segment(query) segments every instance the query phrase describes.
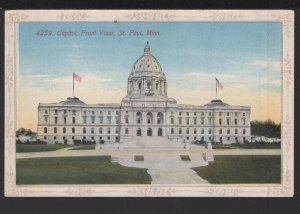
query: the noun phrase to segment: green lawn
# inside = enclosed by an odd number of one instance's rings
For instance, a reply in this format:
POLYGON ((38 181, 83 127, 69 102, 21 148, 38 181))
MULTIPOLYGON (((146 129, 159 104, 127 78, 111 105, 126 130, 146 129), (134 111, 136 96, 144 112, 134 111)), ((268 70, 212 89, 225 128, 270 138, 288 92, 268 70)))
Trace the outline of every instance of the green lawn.
POLYGON ((70 149, 71 150, 95 150, 95 145, 83 145, 85 146, 80 146, 70 149))
POLYGON ((215 161, 211 163, 207 166, 194 168, 195 171, 204 179, 213 184, 230 184, 237 183, 235 184, 244 183, 280 183, 281 179, 281 156, 215 156, 215 161))
POLYGON ((72 147, 74 145, 62 145, 54 144, 42 145, 24 144, 17 144, 16 147, 16 151, 17 153, 30 152, 38 152, 49 151, 53 151, 64 148, 68 147, 72 147))
POLYGON ((146 169, 133 168, 129 167, 124 167, 118 164, 114 164, 110 162, 110 156, 103 156, 99 157, 70 157, 46 158, 18 159, 16 165, 16 172, 17 184, 151 184, 151 178, 146 169))

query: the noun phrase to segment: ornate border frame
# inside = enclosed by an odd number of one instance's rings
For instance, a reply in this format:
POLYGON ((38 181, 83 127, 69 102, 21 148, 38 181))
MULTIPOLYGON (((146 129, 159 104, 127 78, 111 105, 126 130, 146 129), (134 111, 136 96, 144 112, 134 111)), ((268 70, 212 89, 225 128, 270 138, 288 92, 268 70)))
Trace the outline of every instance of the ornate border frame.
POLYGON ((72 197, 77 196, 87 197, 104 196, 112 197, 117 196, 125 196, 129 197, 136 196, 163 196, 167 197, 178 196, 189 197, 193 196, 218 197, 292 197, 294 193, 294 15, 293 11, 283 10, 164 10, 55 10, 18 10, 14 11, 6 11, 5 16, 5 185, 5 197, 17 196, 21 197, 54 196, 68 196, 72 197), (18 44, 18 24, 21 22, 35 22, 33 21, 46 22, 93 22, 97 21, 116 22, 169 22, 197 21, 226 22, 240 22, 259 21, 280 22, 282 25, 282 42, 283 46, 282 59, 282 80, 283 84, 282 93, 282 147, 281 151, 282 163, 282 184, 224 185, 121 185, 16 185, 16 157, 15 139, 16 117, 16 94, 17 76, 19 67, 18 44))

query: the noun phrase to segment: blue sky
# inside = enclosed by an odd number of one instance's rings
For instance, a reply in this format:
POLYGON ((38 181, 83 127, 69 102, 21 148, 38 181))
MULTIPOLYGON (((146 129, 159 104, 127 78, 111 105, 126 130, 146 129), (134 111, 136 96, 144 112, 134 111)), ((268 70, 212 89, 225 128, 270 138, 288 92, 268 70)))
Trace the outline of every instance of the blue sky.
MULTIPOLYGON (((271 22, 248 22, 220 23, 214 22, 172 23, 106 23, 96 22, 94 23, 19 23, 19 61, 20 87, 38 91, 37 97, 41 97, 40 102, 57 102, 65 98, 72 95, 72 72, 76 73, 83 77, 83 82, 89 85, 76 84, 76 95, 82 99, 91 101, 95 103, 108 102, 120 102, 121 98, 126 96, 126 82, 132 68, 133 63, 142 55, 145 44, 149 40, 152 53, 160 62, 167 77, 169 95, 182 102, 188 102, 197 95, 198 103, 190 103, 202 105, 215 97, 215 75, 224 86, 224 90, 220 94, 221 98, 229 100, 235 105, 253 105, 253 103, 230 97, 233 92, 241 91, 235 96, 243 96, 250 93, 257 94, 255 101, 268 99, 262 94, 272 94, 280 97, 281 89, 281 23, 271 22), (114 31, 115 36, 80 36, 81 30, 92 31, 97 30, 114 31), (87 85, 100 92, 109 90, 117 92, 108 97, 102 96, 96 97, 91 93, 92 98, 88 96, 87 85), (56 34, 59 30, 66 31, 77 31, 77 36, 63 37, 56 34), (40 30, 52 30, 53 36, 39 36, 35 34, 40 30), (143 31, 144 36, 132 36, 128 35, 129 30, 143 31), (145 35, 146 30, 154 30, 159 32, 159 36, 149 36, 145 35), (47 99, 43 94, 56 93, 56 100, 47 99), (119 30, 124 30, 128 34, 121 37, 117 35, 119 30), (184 94, 178 95, 178 89, 183 90, 184 94), (57 94, 56 91, 66 91, 66 94, 62 93, 57 94)), ((32 109, 36 110, 36 105, 32 105, 32 109)), ((261 115, 256 118, 263 118, 261 115)))

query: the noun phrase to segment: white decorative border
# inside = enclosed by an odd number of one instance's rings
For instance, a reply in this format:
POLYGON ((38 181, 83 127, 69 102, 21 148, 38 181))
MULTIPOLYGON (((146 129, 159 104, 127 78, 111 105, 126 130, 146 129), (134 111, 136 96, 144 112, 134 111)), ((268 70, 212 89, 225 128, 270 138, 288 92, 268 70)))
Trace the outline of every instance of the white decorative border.
POLYGON ((26 11, 19 10, 15 11, 6 11, 5 16, 5 187, 5 196, 79 196, 85 197, 102 196, 164 196, 168 197, 177 196, 233 197, 241 197, 245 196, 252 197, 291 197, 294 193, 294 15, 293 11, 283 10, 230 10, 226 11, 216 10, 204 11, 206 10, 192 10, 188 11, 180 10, 116 10, 112 11, 96 10, 59 10, 55 11, 45 10, 26 11), (192 21, 235 22, 263 21, 278 22, 282 22, 282 38, 283 48, 282 79, 283 84, 282 99, 282 184, 255 185, 180 185, 24 185, 16 185, 15 133, 16 127, 16 79, 18 72, 18 22, 37 22, 93 22, 97 21, 116 22, 160 22, 165 21, 174 22, 192 21))

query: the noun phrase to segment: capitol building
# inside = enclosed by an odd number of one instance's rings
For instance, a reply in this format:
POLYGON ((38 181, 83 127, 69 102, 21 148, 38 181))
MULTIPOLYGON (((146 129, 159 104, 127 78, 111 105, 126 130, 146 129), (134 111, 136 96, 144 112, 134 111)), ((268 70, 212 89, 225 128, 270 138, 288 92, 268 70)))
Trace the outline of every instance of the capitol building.
POLYGON ((159 62, 151 53, 149 42, 144 49, 144 53, 134 64, 127 83, 127 96, 122 99, 120 103, 110 104, 87 104, 75 97, 70 97, 63 101, 56 103, 39 103, 38 112, 37 138, 48 143, 63 143, 72 144, 77 140, 82 140, 100 142, 100 140, 111 143, 118 142, 124 145, 142 142, 146 144, 150 144, 154 141, 161 142, 192 142, 196 140, 219 143, 228 144, 239 142, 251 141, 250 124, 250 120, 251 108, 247 106, 232 106, 219 99, 215 99, 202 106, 194 105, 178 104, 176 99, 168 97, 168 90, 166 77, 159 62))

